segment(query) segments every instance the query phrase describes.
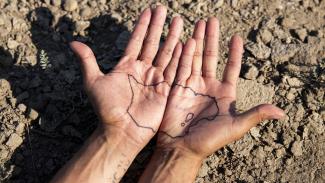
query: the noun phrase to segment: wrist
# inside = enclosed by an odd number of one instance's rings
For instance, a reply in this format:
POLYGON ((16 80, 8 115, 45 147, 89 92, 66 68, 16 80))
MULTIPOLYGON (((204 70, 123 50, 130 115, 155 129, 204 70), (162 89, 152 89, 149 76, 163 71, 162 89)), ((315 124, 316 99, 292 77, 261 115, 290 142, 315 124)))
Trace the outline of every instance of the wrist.
POLYGON ((179 148, 161 148, 157 147, 148 165, 139 182, 194 182, 197 174, 201 166, 203 159, 184 150, 179 148))

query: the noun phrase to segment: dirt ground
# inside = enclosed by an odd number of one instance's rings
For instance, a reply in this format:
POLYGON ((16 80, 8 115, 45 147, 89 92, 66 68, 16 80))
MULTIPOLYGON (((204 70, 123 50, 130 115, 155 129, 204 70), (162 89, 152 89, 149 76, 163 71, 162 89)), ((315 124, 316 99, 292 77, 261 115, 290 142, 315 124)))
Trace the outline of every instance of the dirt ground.
MULTIPOLYGON (((237 107, 239 112, 259 103, 266 102, 273 103, 284 109, 287 115, 286 119, 279 121, 266 121, 254 128, 242 139, 225 147, 206 159, 196 179, 196 183, 207 182, 325 182, 325 18, 325 0, 215 0, 211 1, 196 0, 160 1, 168 7, 168 24, 173 16, 181 15, 185 22, 184 40, 191 35, 194 24, 198 19, 217 16, 221 23, 221 50, 219 64, 217 71, 220 76, 227 57, 227 45, 231 36, 236 33, 245 39, 245 51, 239 85, 237 107)), ((60 167, 65 164, 80 147, 97 125, 97 119, 82 88, 82 80, 78 63, 68 46, 70 40, 79 40, 91 46, 103 71, 108 72, 116 63, 123 52, 124 47, 139 13, 155 1, 77 0, 0 0, 0 182, 48 182, 60 167)), ((137 157, 121 182, 136 182, 149 159, 155 144, 154 139, 137 157)))

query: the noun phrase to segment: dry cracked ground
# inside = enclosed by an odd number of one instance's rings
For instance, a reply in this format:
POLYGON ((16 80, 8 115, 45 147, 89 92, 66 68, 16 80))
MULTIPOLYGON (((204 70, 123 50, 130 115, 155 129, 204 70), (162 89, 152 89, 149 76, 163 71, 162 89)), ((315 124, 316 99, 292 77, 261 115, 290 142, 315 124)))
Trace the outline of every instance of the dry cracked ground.
MULTIPOLYGON (((217 15, 221 23, 221 50, 219 64, 217 71, 220 76, 227 56, 227 45, 231 36, 236 33, 241 35, 245 41, 245 50, 239 84, 237 106, 239 112, 262 102, 274 103, 285 110, 287 117, 280 121, 266 121, 250 131, 244 138, 221 149, 206 159, 195 182, 325 182, 325 65, 325 0, 215 0, 211 1, 195 0, 182 0, 178 1, 159 1, 168 7, 168 24, 172 16, 181 15, 185 21, 185 28, 182 39, 184 40, 191 35, 194 23, 199 19, 217 15)), ((157 1, 74 0, 0 0, 0 182, 48 182, 56 172, 80 147, 97 125, 97 119, 82 88, 82 82, 78 62, 68 47, 68 41, 79 40, 91 46, 95 53, 102 70, 107 72, 115 65, 122 53, 131 30, 140 12, 157 1)), ((144 168, 154 148, 154 140, 139 154, 121 182, 135 182, 144 168)), ((166 36, 167 24, 164 32, 166 36)))

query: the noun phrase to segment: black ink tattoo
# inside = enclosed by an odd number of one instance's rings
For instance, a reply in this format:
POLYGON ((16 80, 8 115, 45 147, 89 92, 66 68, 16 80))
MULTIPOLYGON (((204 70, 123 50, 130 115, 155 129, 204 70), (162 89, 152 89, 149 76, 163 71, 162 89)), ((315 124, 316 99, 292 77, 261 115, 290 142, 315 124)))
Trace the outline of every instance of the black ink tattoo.
MULTIPOLYGON (((188 87, 178 84, 174 84, 174 86, 183 87, 181 88, 188 89, 193 92, 194 96, 200 96, 207 97, 212 100, 214 104, 217 110, 216 110, 215 114, 192 121, 186 128, 182 135, 180 135, 174 136, 164 131, 160 131, 157 133, 161 133, 166 135, 170 137, 171 138, 178 138, 186 136, 190 132, 190 128, 191 128, 197 125, 202 121, 213 121, 219 114, 219 109, 217 101, 215 97, 205 94, 199 93, 193 90, 192 88, 188 87)), ((185 118, 185 121, 181 123, 182 128, 183 127, 192 120, 194 119, 194 113, 191 113, 191 112, 187 114, 185 118)), ((209 106, 206 108, 202 110, 204 111, 205 109, 206 111, 209 106)))

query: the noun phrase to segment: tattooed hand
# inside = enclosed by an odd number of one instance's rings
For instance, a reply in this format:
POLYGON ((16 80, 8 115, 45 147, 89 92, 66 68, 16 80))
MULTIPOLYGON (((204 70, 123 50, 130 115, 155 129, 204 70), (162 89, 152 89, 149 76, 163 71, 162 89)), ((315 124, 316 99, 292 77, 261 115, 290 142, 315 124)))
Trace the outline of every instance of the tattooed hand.
POLYGON ((233 108, 236 98, 236 82, 239 76, 241 64, 241 59, 243 51, 243 40, 238 36, 232 37, 229 48, 229 58, 221 81, 216 80, 216 71, 218 51, 219 25, 217 18, 209 18, 207 23, 201 20, 197 23, 194 31, 193 38, 188 40, 183 49, 176 78, 176 83, 171 90, 163 120, 159 132, 157 145, 158 147, 150 163, 141 180, 143 182, 193 182, 202 160, 208 155, 214 152, 227 144, 232 142, 240 138, 251 128, 263 120, 268 119, 278 119, 284 116, 283 111, 275 106, 267 104, 260 105, 241 114, 236 114, 233 108), (178 174, 183 176, 169 176, 170 171, 174 174, 178 174), (157 170, 153 172, 149 170, 157 170))
POLYGON ((69 164, 59 172, 53 182, 119 182, 121 178, 137 154, 156 133, 162 120, 167 101, 168 94, 175 76, 178 62, 181 52, 183 46, 179 43, 179 38, 182 31, 183 23, 181 17, 175 17, 172 21, 168 35, 164 44, 158 53, 159 44, 167 12, 166 8, 162 6, 158 6, 152 13, 150 9, 146 9, 142 14, 132 34, 123 56, 117 66, 110 73, 105 74, 100 71, 93 53, 90 48, 79 42, 72 42, 71 47, 80 59, 84 80, 84 85, 87 93, 100 119, 101 123, 92 136, 84 146, 69 164))
POLYGON ((121 129, 142 146, 144 146, 157 131, 162 119, 170 88, 175 76, 177 63, 181 52, 181 44, 178 44, 180 35, 182 31, 182 19, 176 16, 171 23, 170 30, 165 43, 156 57, 160 39, 167 12, 166 8, 159 5, 152 16, 149 8, 143 12, 126 48, 125 53, 116 67, 109 74, 104 74, 100 71, 93 54, 87 46, 78 42, 72 42, 71 47, 80 58, 84 77, 85 88, 105 128, 107 127, 114 126, 121 129), (155 62, 153 63, 155 57, 155 62))

